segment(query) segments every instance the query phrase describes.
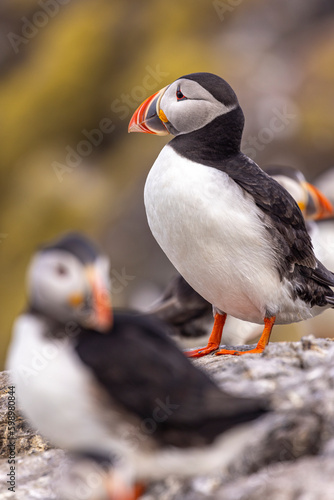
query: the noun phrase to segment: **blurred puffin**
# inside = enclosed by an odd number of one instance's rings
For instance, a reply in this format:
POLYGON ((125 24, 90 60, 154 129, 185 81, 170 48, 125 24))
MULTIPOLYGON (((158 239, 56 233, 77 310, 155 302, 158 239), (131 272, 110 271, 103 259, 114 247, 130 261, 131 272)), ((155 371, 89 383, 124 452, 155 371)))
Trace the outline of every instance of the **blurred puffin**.
MULTIPOLYGON (((287 191, 239 150, 244 123, 244 116, 235 94, 227 82, 215 75, 207 73, 195 73, 181 77, 146 100, 135 112, 129 124, 129 131, 165 135, 170 133, 176 136, 163 149, 149 172, 145 186, 144 197, 148 223, 155 238, 175 267, 190 285, 214 307, 215 313, 214 325, 207 347, 193 352, 193 356, 202 356, 218 349, 227 314, 245 320, 264 325, 263 333, 255 349, 246 352, 262 352, 269 341, 274 323, 285 324, 310 318, 334 305, 334 275, 317 260, 298 205, 287 191)), ((244 351, 220 349, 216 354, 244 354, 244 351)))
MULTIPOLYGON (((320 221, 317 225, 317 239, 319 243, 319 255, 327 267, 332 268, 334 267, 334 214, 332 213, 331 217, 320 221)), ((334 168, 332 167, 324 172, 313 181, 315 185, 330 201, 334 206, 334 168)))
POLYGON ((306 226, 310 233, 315 225, 314 221, 321 221, 333 217, 334 213, 333 206, 329 198, 322 189, 317 188, 316 185, 308 183, 302 172, 294 167, 282 165, 270 165, 263 168, 267 173, 284 187, 296 201, 303 215, 306 222, 306 226))
POLYGON ((314 181, 315 186, 323 192, 331 202, 334 206, 334 167, 329 167, 331 168, 328 168, 314 179, 313 183, 314 181))
MULTIPOLYGON (((303 214, 307 229, 312 239, 316 255, 322 259, 326 266, 334 268, 334 219, 327 219, 334 216, 333 206, 320 190, 306 181, 305 177, 301 171, 289 166, 271 165, 263 168, 267 173, 284 187, 294 198, 303 214), (327 253, 323 246, 322 227, 327 227, 327 223, 331 225, 333 238, 332 251, 327 246, 327 253), (328 259, 330 253, 333 260, 328 259)), ((180 336, 182 340, 198 338, 209 333, 213 323, 212 306, 191 287, 179 274, 171 280, 160 300, 152 306, 151 312, 172 326, 172 332, 180 336)), ((262 330, 260 325, 228 317, 223 332, 221 342, 225 345, 239 345, 251 342, 260 335, 262 330)), ((322 315, 300 324, 304 334, 311 333, 317 334, 320 328, 319 323, 323 324, 323 318, 332 317, 334 313, 334 309, 330 309, 322 315), (316 322, 317 327, 313 328, 316 322)), ((330 332, 327 322, 321 330, 330 332)))
MULTIPOLYGON (((108 261, 98 253, 89 240, 77 234, 69 234, 37 252, 32 260, 28 275, 29 307, 16 321, 7 362, 16 390, 20 406, 32 425, 55 445, 75 452, 108 459, 117 454, 122 478, 127 478, 130 488, 116 499, 134 499, 137 495, 130 489, 135 483, 163 478, 170 474, 189 476, 222 468, 244 447, 249 431, 247 426, 232 430, 237 424, 250 422, 264 413, 266 404, 262 399, 235 397, 220 390, 212 380, 189 361, 166 334, 163 325, 150 318, 128 313, 115 313, 112 319, 109 295, 108 261)), ((115 498, 115 484, 112 480, 106 487, 110 487, 111 498, 115 498)))
POLYGON ((211 331, 213 322, 212 305, 196 292, 185 280, 179 273, 171 279, 161 297, 150 306, 147 314, 153 314, 171 327, 171 334, 176 336, 183 340, 198 338, 208 334, 211 331))
MULTIPOLYGON (((331 216, 333 217, 320 220, 313 229, 314 236, 312 238, 315 248, 315 253, 329 269, 334 269, 334 215, 331 216)), ((334 337, 333 324, 334 326, 334 312, 332 309, 327 311, 323 314, 310 320, 306 325, 307 333, 313 334, 318 337, 334 337)), ((313 180, 316 187, 323 192, 333 205, 334 203, 334 167, 328 169, 313 180)))
MULTIPOLYGON (((334 187, 333 183, 334 179, 333 173, 327 172, 314 180, 313 184, 309 184, 306 180, 304 176, 300 171, 288 166, 271 166, 264 169, 285 187, 296 200, 304 216, 306 226, 312 241, 315 254, 327 268, 334 269, 334 212, 333 208, 334 196, 333 191, 334 187)), ((312 334, 318 337, 333 337, 334 311, 331 307, 322 314, 296 325, 295 332, 301 336, 305 335, 312 334)))

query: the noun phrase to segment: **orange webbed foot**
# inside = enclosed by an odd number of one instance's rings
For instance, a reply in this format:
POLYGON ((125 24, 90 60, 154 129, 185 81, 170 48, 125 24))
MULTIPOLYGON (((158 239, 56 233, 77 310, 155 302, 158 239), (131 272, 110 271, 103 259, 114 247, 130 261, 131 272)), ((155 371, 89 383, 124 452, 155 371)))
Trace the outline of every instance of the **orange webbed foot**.
POLYGON ((192 358, 199 358, 207 355, 215 351, 219 348, 219 344, 209 344, 205 347, 189 351, 184 351, 184 353, 187 357, 192 358))
POLYGON ((264 325, 265 323, 264 329, 256 347, 252 349, 248 350, 234 350, 222 349, 215 353, 217 355, 233 355, 237 356, 247 354, 258 353, 262 353, 267 345, 269 341, 272 329, 275 322, 276 317, 274 316, 268 318, 264 318, 264 325))
POLYGON ((264 348, 257 348, 256 346, 256 348, 248 350, 241 350, 243 351, 238 350, 234 350, 222 349, 215 353, 215 355, 231 355, 238 356, 249 353, 259 353, 263 352, 264 348))
POLYGON ((185 351, 184 353, 187 357, 192 358, 197 358, 202 357, 209 354, 213 352, 219 348, 222 335, 223 329, 226 319, 226 314, 216 313, 213 327, 207 346, 205 347, 190 351, 185 351))

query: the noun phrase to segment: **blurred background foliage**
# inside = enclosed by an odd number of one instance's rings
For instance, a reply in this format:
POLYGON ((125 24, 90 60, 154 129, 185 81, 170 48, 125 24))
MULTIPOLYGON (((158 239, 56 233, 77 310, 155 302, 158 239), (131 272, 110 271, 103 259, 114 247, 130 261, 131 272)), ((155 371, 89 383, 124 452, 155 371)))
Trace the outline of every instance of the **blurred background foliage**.
POLYGON ((0 243, 1 269, 1 364, 4 358, 14 317, 25 307, 25 270, 31 256, 38 245, 66 230, 81 230, 95 238, 110 256, 114 273, 114 302, 116 306, 146 307, 157 295, 175 272, 151 236, 146 223, 142 195, 146 174, 164 143, 164 139, 138 134, 127 135, 127 125, 132 112, 145 98, 183 74, 200 71, 214 72, 225 78, 236 91, 246 116, 244 150, 260 164, 283 163, 301 168, 310 180, 332 165, 334 149, 334 5, 332 0, 232 0, 166 2, 125 0, 2 0, 0 6, 0 99, 1 121, 0 135, 1 205, 0 243), (281 130, 272 130, 272 116, 281 116, 281 130), (124 270, 129 277, 126 284, 118 277, 124 270), (94 144, 82 145, 88 134, 94 144), (96 132, 103 122, 105 132, 96 132))

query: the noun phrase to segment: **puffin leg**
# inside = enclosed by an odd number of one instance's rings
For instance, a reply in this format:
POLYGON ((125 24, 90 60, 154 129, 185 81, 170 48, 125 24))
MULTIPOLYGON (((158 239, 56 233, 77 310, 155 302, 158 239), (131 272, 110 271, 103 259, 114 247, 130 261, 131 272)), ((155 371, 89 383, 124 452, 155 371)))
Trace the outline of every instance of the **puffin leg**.
POLYGON ((242 355, 248 353, 262 353, 269 342, 271 332, 275 322, 276 316, 273 316, 269 318, 264 318, 264 328, 261 336, 256 347, 253 349, 241 351, 235 350, 230 350, 222 349, 215 353, 217 355, 242 355))
POLYGON ((188 357, 193 358, 197 358, 202 357, 218 349, 221 341, 223 329, 226 319, 226 313, 222 314, 216 313, 215 315, 213 328, 206 347, 190 351, 185 351, 184 354, 188 357))
POLYGON ((109 476, 106 486, 108 497, 109 500, 136 500, 140 498, 144 492, 146 488, 144 484, 140 483, 136 483, 130 486, 124 479, 118 470, 113 470, 109 476))
POLYGON ((109 500, 136 500, 140 498, 144 492, 145 488, 142 484, 138 483, 130 490, 119 492, 109 491, 108 494, 109 500))
POLYGON ((136 500, 142 496, 146 489, 145 485, 144 485, 140 483, 136 483, 134 487, 133 494, 134 494, 133 499, 134 500, 136 500))

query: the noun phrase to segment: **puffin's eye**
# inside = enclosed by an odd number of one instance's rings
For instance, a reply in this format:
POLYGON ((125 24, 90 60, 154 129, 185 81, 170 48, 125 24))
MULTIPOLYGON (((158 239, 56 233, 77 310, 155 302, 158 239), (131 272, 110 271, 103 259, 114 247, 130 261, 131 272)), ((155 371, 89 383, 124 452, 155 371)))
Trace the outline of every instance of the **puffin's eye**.
POLYGON ((187 99, 183 94, 180 89, 177 89, 176 94, 176 96, 178 101, 187 99))
POLYGON ((56 274, 60 276, 64 276, 68 275, 68 268, 64 266, 65 265, 58 263, 55 269, 56 274))

